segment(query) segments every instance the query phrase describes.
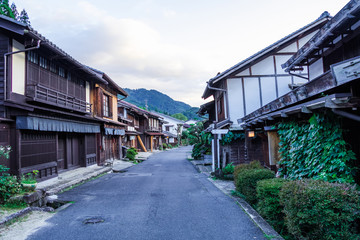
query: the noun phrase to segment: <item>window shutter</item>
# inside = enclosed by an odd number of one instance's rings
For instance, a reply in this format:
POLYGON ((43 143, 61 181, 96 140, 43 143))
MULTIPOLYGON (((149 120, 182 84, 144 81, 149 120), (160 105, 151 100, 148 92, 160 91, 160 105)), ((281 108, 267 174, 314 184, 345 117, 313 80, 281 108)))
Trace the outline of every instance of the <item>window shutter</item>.
POLYGON ((108 112, 109 110, 109 117, 112 118, 113 116, 112 107, 113 103, 113 99, 112 96, 109 96, 109 101, 108 105, 109 109, 108 112))
POLYGON ((96 115, 100 117, 103 117, 103 105, 104 101, 103 96, 103 90, 102 92, 101 88, 96 88, 98 89, 97 92, 97 100, 95 104, 96 104, 96 115))

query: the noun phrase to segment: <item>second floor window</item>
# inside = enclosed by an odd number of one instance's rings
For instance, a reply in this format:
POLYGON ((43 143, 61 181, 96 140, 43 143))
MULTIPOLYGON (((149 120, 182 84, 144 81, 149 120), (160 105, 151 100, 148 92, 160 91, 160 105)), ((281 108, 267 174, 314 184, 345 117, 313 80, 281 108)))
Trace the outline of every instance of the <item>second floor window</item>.
POLYGON ((47 59, 41 56, 39 58, 39 63, 40 67, 47 69, 48 65, 47 63, 47 59))
POLYGON ((55 63, 51 62, 50 65, 50 71, 54 73, 58 72, 57 71, 57 67, 55 63))
POLYGON ((111 105, 112 98, 108 95, 104 94, 103 97, 103 116, 106 117, 112 117, 112 110, 111 112, 112 104, 111 105))
POLYGON ((31 51, 29 52, 28 53, 28 60, 33 63, 38 64, 38 54, 32 51, 31 51))
POLYGON ((63 77, 64 79, 66 75, 65 74, 65 69, 61 67, 59 67, 59 73, 58 71, 59 76, 63 77))

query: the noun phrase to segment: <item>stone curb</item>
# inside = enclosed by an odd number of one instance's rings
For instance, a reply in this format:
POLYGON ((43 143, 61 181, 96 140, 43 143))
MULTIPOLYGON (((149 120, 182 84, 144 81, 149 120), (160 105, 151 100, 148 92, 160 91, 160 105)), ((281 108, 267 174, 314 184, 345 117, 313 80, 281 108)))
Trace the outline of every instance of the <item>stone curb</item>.
POLYGON ((17 218, 21 217, 33 211, 53 212, 56 211, 53 208, 49 207, 42 208, 38 207, 28 207, 26 208, 21 210, 6 217, 1 221, 0 222, 0 227, 4 226, 5 224, 14 219, 17 218))
POLYGON ((231 198, 238 203, 241 207, 248 215, 253 221, 267 236, 272 236, 271 240, 284 240, 273 228, 273 227, 266 222, 256 210, 252 208, 250 204, 249 204, 243 199, 239 197, 232 196, 230 192, 228 192, 224 189, 223 189, 216 184, 216 180, 213 180, 209 178, 207 179, 216 187, 231 198))
POLYGON ((250 217, 257 225, 267 236, 271 236, 271 240, 284 240, 273 228, 273 227, 266 222, 257 211, 250 206, 246 201, 241 198, 232 196, 230 195, 231 198, 235 200, 250 217))
POLYGON ((232 196, 231 193, 228 192, 224 189, 223 189, 216 184, 215 181, 210 178, 210 173, 202 172, 201 171, 199 167, 192 161, 190 161, 194 167, 195 168, 201 173, 207 176, 209 181, 216 187, 231 198, 238 203, 241 207, 248 215, 253 221, 262 231, 262 232, 268 236, 271 236, 271 240, 284 240, 273 228, 273 227, 268 224, 257 212, 257 211, 250 206, 246 201, 241 198, 232 196))
POLYGON ((85 182, 92 178, 96 177, 104 173, 112 171, 110 167, 105 167, 107 168, 102 169, 91 174, 83 178, 73 180, 69 182, 48 190, 45 189, 43 190, 46 190, 46 194, 47 196, 54 195, 68 188, 85 182))

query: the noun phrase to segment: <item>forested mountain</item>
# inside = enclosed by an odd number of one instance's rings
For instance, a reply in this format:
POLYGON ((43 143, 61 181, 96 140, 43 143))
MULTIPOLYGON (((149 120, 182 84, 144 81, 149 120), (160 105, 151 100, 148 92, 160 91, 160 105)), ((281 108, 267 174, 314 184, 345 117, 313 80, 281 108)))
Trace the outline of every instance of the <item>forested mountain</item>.
POLYGON ((178 113, 182 113, 184 115, 189 119, 200 119, 196 114, 199 108, 195 107, 191 107, 191 106, 183 102, 174 100, 170 97, 158 91, 153 89, 149 90, 143 88, 137 89, 131 89, 125 88, 124 90, 130 95, 124 100, 135 105, 142 108, 146 108, 146 104, 149 111, 151 110, 166 114, 171 115, 178 113))

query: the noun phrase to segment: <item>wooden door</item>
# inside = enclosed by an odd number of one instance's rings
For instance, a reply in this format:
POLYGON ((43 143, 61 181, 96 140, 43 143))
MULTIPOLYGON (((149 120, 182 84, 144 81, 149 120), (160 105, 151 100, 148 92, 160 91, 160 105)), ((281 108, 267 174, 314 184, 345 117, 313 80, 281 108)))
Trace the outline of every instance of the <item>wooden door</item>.
POLYGON ((79 162, 80 154, 80 140, 77 136, 73 136, 71 139, 71 145, 72 151, 70 164, 73 166, 75 166, 79 165, 80 161, 79 162))
POLYGON ((58 153, 57 166, 59 171, 65 169, 66 165, 65 166, 66 154, 66 149, 65 145, 66 143, 66 139, 64 135, 59 135, 58 140, 58 153))

